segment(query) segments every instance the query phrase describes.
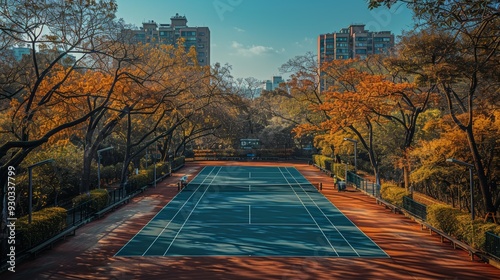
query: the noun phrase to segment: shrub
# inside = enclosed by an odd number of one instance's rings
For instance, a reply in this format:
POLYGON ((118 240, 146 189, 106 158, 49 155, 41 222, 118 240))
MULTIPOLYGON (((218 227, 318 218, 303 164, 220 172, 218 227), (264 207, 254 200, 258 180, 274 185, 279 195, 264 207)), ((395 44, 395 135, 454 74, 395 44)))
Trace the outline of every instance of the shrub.
POLYGON ((101 180, 105 180, 106 184, 110 184, 112 182, 116 179, 115 175, 116 175, 115 171, 115 167, 113 165, 109 165, 107 166, 101 167, 100 174, 101 180))
POLYGON ((427 207, 427 222, 432 226, 437 228, 441 230, 449 235, 457 237, 457 234, 459 226, 458 223, 459 221, 457 217, 464 213, 459 210, 448 205, 440 204, 433 204, 428 206, 427 207))
POLYGON ((381 188, 380 192, 382 199, 386 200, 386 201, 399 207, 403 207, 403 197, 408 195, 408 193, 405 188, 400 187, 393 183, 385 183, 381 185, 381 188))
POLYGON ((455 237, 478 249, 485 250, 486 232, 492 232, 493 234, 500 235, 500 225, 493 223, 485 222, 481 219, 475 219, 473 224, 471 221, 471 216, 467 213, 461 212, 461 214, 457 215, 457 224, 456 228, 455 237))
POLYGON ((129 191, 134 191, 145 186, 149 183, 150 183, 150 180, 148 172, 144 170, 142 170, 137 175, 135 174, 130 176, 129 179, 129 191))
POLYGON ((21 241, 22 246, 30 247, 38 244, 48 239, 57 234, 66 228, 66 221, 67 213, 65 209, 60 207, 49 207, 32 213, 32 223, 30 224, 27 216, 20 217, 17 221, 17 228, 21 241))
POLYGON ((106 207, 108 203, 109 199, 109 195, 107 190, 105 189, 94 189, 96 190, 92 190, 88 193, 82 194, 73 198, 72 203, 73 201, 73 207, 75 207, 84 203, 89 202, 90 211, 95 212, 96 212, 106 207))
POLYGON ((173 170, 177 169, 185 164, 185 156, 179 156, 181 157, 177 157, 173 160, 172 164, 172 168, 173 170))

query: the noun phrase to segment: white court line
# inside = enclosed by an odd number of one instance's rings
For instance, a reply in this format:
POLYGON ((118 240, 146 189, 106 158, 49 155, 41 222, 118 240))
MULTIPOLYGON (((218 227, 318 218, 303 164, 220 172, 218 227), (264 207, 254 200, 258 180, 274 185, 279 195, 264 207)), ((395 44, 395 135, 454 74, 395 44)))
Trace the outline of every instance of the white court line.
MULTIPOLYGON (((114 255, 116 256, 137 236, 147 227, 148 227, 150 223, 152 223, 157 216, 177 197, 181 192, 178 192, 164 207, 154 215, 148 223, 142 227, 142 229, 135 234, 117 253, 114 255)), ((209 167, 204 167, 200 172, 200 174, 206 169, 209 167)), ((212 171, 209 172, 209 175, 215 168, 214 166, 212 170, 212 171)), ((183 207, 179 208, 182 209, 182 208, 183 207)))
MULTIPOLYGON (((305 193, 314 204, 316 207, 323 215, 329 222, 333 227, 339 234, 349 246, 356 254, 357 256, 361 256, 360 255, 356 250, 350 243, 346 238, 340 231, 332 222, 321 209, 314 200, 308 193, 304 191, 305 193)), ((289 174, 297 181, 291 172, 287 170, 288 174, 289 174)))
POLYGON ((251 205, 248 205, 249 211, 249 224, 251 224, 251 205))
MULTIPOLYGON (((278 168, 282 174, 283 177, 287 182, 290 186, 290 187, 293 191, 303 206, 304 208, 308 213, 311 218, 314 222, 317 227, 320 231, 332 249, 334 253, 338 256, 340 256, 333 246, 328 238, 310 212, 307 208, 304 203, 293 188, 283 172, 282 172, 280 167, 278 167, 278 168)), ((287 172, 291 175, 291 174, 288 170, 287 172)), ((298 181, 296 180, 295 180, 296 182, 298 181)), ((285 169, 286 171, 286 166, 285 169)))
MULTIPOLYGON (((304 190, 305 193, 323 215, 330 223, 334 228, 342 237, 355 253, 359 256, 361 256, 359 254, 345 237, 340 231, 322 210, 317 204, 313 198, 305 191, 304 190)), ((360 229, 346 216, 337 208, 338 211, 355 227, 368 239, 383 252, 387 255, 388 255, 380 246, 369 237, 360 229)), ((288 171, 289 174, 293 176, 293 174, 292 174, 288 171)))
MULTIPOLYGON (((153 245, 159 238, 166 229, 170 224, 175 217, 179 214, 186 204, 188 203, 192 196, 196 194, 198 192, 196 192, 202 185, 201 183, 196 189, 189 197, 179 209, 176 213, 169 221, 167 224, 162 230, 156 237, 150 245, 142 255, 143 256, 150 250, 153 245)), ((208 176, 217 168, 215 166, 205 178, 203 181, 205 181, 208 176)))
POLYGON ((214 177, 206 188, 193 208, 185 220, 181 227, 177 232, 170 244, 167 248, 163 255, 164 256, 165 256, 173 244, 175 240, 178 236, 194 211, 206 192, 208 190, 220 171, 221 171, 222 167, 219 167, 219 169, 217 173, 216 173, 214 177))
MULTIPOLYGON (((250 224, 248 223, 217 223, 197 222, 190 222, 186 227, 192 226, 196 225, 197 227, 204 226, 247 226, 250 224)), ((316 224, 312 223, 306 224, 308 223, 251 223, 252 226, 316 226, 316 224)))

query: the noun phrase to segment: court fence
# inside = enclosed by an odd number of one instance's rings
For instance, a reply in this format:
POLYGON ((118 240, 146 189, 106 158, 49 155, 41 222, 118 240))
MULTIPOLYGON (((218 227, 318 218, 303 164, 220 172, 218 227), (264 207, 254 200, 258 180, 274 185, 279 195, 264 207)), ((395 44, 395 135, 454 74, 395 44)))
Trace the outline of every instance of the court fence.
POLYGON ((427 209, 426 205, 420 203, 414 200, 410 197, 408 196, 404 196, 403 199, 403 207, 407 212, 416 217, 424 221, 426 221, 427 217, 427 209))
POLYGON ((374 197, 380 197, 380 185, 375 183, 360 176, 350 171, 347 171, 347 183, 352 185, 357 189, 362 191, 369 195, 373 196, 374 197))
MULTIPOLYGON (((380 185, 377 184, 350 171, 340 170, 335 170, 334 167, 341 166, 340 164, 329 164, 328 161, 322 163, 319 161, 313 159, 312 164, 322 171, 326 173, 331 177, 338 174, 347 174, 346 179, 346 183, 352 186, 370 196, 376 197, 378 201, 382 200, 380 193, 380 185)), ((430 227, 427 221, 427 206, 416 201, 408 196, 404 196, 402 208, 407 214, 421 221, 425 226, 430 227)), ((485 252, 496 259, 500 260, 500 237, 488 231, 486 234, 485 248, 485 252)), ((449 235, 448 238, 453 239, 449 235)), ((399 207, 393 206, 396 208, 401 208, 399 207)), ((384 202, 389 204, 388 202, 384 202)))
MULTIPOLYGON (((38 252, 50 247, 59 240, 76 233, 76 229, 95 219, 99 218, 104 214, 119 207, 121 205, 129 202, 131 198, 142 192, 147 188, 153 186, 154 180, 147 183, 143 186, 124 186, 112 189, 108 189, 108 202, 102 209, 95 210, 95 200, 89 200, 74 206, 66 210, 66 227, 53 236, 36 244, 31 244, 29 236, 22 236, 20 231, 16 236, 16 244, 15 248, 16 254, 16 264, 36 255, 38 252)), ((180 162, 176 162, 172 166, 172 171, 156 178, 157 183, 167 177, 171 176, 172 172, 177 170, 184 166, 184 161, 180 162)), ((7 254, 0 255, 0 273, 7 271, 7 254)), ((6 238, 2 238, 3 245, 6 245, 6 238)))
POLYGON ((493 234, 495 233, 490 232, 486 232, 485 249, 488 253, 500 259, 500 236, 493 234))

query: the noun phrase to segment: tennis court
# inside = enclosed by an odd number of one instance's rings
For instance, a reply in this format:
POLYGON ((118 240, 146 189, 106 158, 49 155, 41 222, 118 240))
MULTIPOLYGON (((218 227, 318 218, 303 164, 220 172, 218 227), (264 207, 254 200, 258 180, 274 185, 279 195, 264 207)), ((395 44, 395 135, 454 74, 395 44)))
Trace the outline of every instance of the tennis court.
POLYGON ((247 256, 317 257, 344 257, 385 258, 389 256, 362 232, 293 167, 216 166, 208 166, 203 169, 187 186, 166 205, 123 247, 117 252, 116 256, 247 256))

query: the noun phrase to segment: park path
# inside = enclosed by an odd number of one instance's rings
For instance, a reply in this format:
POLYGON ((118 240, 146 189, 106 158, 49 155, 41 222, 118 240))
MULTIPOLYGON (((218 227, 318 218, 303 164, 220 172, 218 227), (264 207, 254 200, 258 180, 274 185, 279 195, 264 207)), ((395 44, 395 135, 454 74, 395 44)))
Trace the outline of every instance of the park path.
POLYGON ((185 167, 158 184, 156 188, 151 188, 117 210, 78 229, 75 236, 58 243, 53 249, 43 252, 37 259, 17 265, 16 273, 6 272, 0 276, 4 279, 178 279, 388 279, 500 279, 500 270, 477 260, 471 261, 467 253, 461 250, 456 250, 448 243, 441 243, 437 235, 430 236, 428 231, 421 231, 420 226, 403 215, 395 214, 375 203, 375 199, 350 189, 346 192, 337 192, 333 187, 333 180, 314 167, 303 163, 279 162, 266 163, 262 162, 211 162, 188 162, 185 167), (186 175, 193 176, 207 165, 249 165, 294 166, 312 183, 323 183, 323 194, 331 201, 366 234, 380 246, 391 257, 382 259, 334 258, 310 257, 306 258, 236 257, 138 257, 132 258, 114 257, 115 253, 131 238, 173 197, 177 194, 177 183, 181 176, 186 175))

